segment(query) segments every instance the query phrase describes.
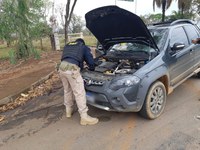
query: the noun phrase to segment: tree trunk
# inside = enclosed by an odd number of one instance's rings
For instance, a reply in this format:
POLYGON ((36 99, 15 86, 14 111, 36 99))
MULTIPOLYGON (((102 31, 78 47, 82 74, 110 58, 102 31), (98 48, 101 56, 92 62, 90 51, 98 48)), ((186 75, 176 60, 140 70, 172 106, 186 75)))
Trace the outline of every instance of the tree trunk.
POLYGON ((165 16, 166 4, 166 0, 162 0, 162 22, 166 21, 165 20, 165 16))
POLYGON ((53 32, 51 35, 50 33, 50 39, 52 50, 53 51, 55 51, 56 50, 55 45, 55 40, 53 32))
POLYGON ((76 4, 77 0, 74 0, 74 2, 70 11, 70 4, 71 0, 67 0, 66 9, 65 8, 66 13, 65 18, 65 45, 67 43, 69 39, 68 38, 68 30, 69 24, 71 20, 74 9, 76 4))
POLYGON ((43 42, 41 37, 40 39, 40 45, 42 51, 43 49, 43 42))
POLYGON ((65 46, 67 44, 69 39, 68 38, 68 25, 69 27, 68 23, 65 23, 65 46))
POLYGON ((181 12, 181 18, 184 18, 184 3, 182 3, 181 12))

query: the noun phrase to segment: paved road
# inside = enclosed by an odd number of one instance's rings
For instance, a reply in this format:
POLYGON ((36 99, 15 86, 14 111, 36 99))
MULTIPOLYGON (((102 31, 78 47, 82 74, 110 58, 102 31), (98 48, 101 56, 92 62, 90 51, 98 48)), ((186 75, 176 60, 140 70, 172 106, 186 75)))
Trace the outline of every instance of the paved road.
POLYGON ((143 119, 136 113, 126 113, 108 112, 91 107, 89 113, 100 118, 100 123, 94 126, 83 126, 79 125, 79 116, 76 112, 72 119, 65 118, 64 110, 64 106, 62 105, 63 95, 62 89, 58 89, 49 95, 44 96, 33 100, 24 106, 15 110, 6 113, 8 122, 0 127, 0 149, 3 150, 81 150, 150 150, 200 150, 200 121, 197 117, 200 113, 200 80, 194 77, 193 77, 177 88, 168 98, 167 105, 163 115, 158 119, 151 121, 143 119))

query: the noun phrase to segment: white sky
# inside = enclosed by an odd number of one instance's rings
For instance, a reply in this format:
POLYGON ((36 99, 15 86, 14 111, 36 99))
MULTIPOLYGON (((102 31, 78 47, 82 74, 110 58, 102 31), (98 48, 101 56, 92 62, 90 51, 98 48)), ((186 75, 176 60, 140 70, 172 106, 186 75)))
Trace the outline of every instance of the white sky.
MULTIPOLYGON (((77 0, 77 3, 74 10, 74 13, 80 16, 82 16, 82 19, 84 19, 84 15, 89 11, 95 8, 108 5, 115 5, 115 1, 116 3, 116 5, 122 8, 130 11, 137 14, 138 15, 142 15, 156 13, 161 13, 162 11, 156 7, 155 12, 153 10, 153 0, 134 0, 134 2, 129 2, 117 0, 77 0)), ((177 3, 173 1, 171 6, 166 12, 167 15, 171 14, 173 10, 176 10, 177 12, 177 3)), ((65 4, 67 0, 55 0, 55 3, 61 3, 65 4)))

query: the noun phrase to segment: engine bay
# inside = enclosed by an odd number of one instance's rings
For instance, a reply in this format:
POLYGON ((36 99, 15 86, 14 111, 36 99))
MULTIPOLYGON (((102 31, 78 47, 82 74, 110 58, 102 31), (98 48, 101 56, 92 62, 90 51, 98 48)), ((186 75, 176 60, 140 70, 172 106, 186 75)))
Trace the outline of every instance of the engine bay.
POLYGON ((125 74, 132 74, 138 70, 140 68, 146 64, 146 61, 143 60, 139 61, 132 60, 126 59, 121 59, 117 61, 116 60, 114 61, 109 60, 105 59, 100 59, 101 60, 98 60, 96 68, 95 66, 95 71, 98 72, 108 75, 125 74))
POLYGON ((111 80, 115 77, 118 76, 122 76, 130 74, 134 74, 137 70, 141 68, 145 65, 155 57, 157 53, 153 53, 140 50, 131 51, 117 51, 112 49, 106 53, 104 53, 95 58, 95 69, 96 70, 92 71, 86 69, 82 71, 82 75, 86 85, 92 85, 99 86, 103 85, 106 81, 111 80))

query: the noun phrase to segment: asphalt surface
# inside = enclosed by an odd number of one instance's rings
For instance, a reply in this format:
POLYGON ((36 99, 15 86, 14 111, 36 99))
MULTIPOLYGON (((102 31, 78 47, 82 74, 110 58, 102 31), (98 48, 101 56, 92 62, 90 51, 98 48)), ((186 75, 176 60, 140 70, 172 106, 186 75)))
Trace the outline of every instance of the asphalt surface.
POLYGON ((157 120, 145 120, 136 113, 127 113, 109 112, 92 107, 89 107, 89 115, 98 117, 100 121, 97 125, 91 126, 82 126, 79 124, 80 118, 78 113, 76 112, 71 119, 65 118, 64 106, 63 105, 63 89, 59 86, 50 94, 32 100, 23 106, 11 111, 1 114, 6 116, 6 120, 0 127, 0 150, 82 150, 145 150, 200 150, 200 119, 198 118, 200 115, 200 79, 193 77, 178 87, 172 94, 168 96, 167 105, 163 114, 157 120))

